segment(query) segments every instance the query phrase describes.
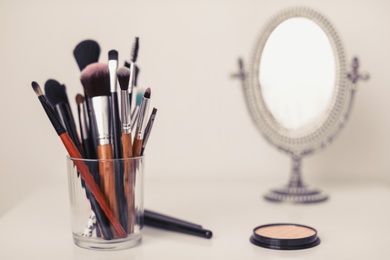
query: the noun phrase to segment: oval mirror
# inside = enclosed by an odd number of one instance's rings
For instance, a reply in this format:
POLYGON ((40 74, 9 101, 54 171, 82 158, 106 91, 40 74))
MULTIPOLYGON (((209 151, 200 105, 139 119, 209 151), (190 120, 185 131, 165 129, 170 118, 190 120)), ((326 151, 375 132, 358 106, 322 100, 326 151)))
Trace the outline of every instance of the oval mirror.
POLYGON ((266 139, 274 146, 290 155, 292 159, 292 164, 290 180, 287 185, 281 188, 272 190, 264 196, 269 201, 285 201, 303 203, 324 201, 329 197, 317 189, 310 188, 303 184, 301 176, 301 161, 303 156, 311 154, 325 147, 329 144, 344 125, 349 115, 359 75, 357 71, 358 66, 357 59, 354 59, 354 69, 349 75, 346 71, 346 64, 344 51, 340 40, 334 28, 322 15, 310 9, 304 8, 293 8, 282 12, 273 18, 265 27, 256 43, 250 66, 249 73, 240 72, 243 82, 245 96, 250 113, 255 124, 266 139))

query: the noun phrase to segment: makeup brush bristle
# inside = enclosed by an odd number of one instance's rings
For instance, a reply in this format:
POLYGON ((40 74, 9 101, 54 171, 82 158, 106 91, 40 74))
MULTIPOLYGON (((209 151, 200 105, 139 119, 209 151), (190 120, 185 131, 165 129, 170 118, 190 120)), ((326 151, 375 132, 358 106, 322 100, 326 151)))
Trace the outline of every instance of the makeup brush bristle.
POLYGON ((114 50, 110 50, 108 53, 108 59, 111 60, 118 60, 118 51, 114 50))
POLYGON ((128 88, 130 76, 130 71, 129 69, 125 67, 120 67, 116 72, 116 73, 121 90, 127 90, 128 88))
POLYGON ((134 74, 135 72, 134 79, 134 86, 137 86, 138 84, 138 78, 140 71, 139 67, 136 65, 135 64, 135 69, 134 74))
POLYGON ((84 96, 78 93, 75 98, 77 106, 78 105, 79 105, 83 103, 85 99, 84 96))
POLYGON ((53 79, 50 79, 46 81, 44 88, 46 97, 52 106, 54 106, 60 103, 69 103, 68 98, 66 93, 66 89, 65 85, 60 84, 59 82, 53 79))
POLYGON ((80 79, 85 91, 86 95, 91 98, 97 96, 106 96, 110 95, 110 89, 109 72, 108 65, 104 63, 92 63, 85 68, 81 73, 80 79))
POLYGON ((144 97, 149 99, 151 96, 151 89, 149 88, 147 88, 144 94, 144 97))
POLYGON ((31 83, 31 84, 34 91, 38 97, 43 95, 43 93, 38 83, 34 81, 31 83))
POLYGON ((73 54, 79 67, 80 71, 81 71, 87 66, 92 63, 98 62, 100 54, 100 49, 99 45, 96 41, 92 40, 84 40, 77 44, 73 52, 73 54))
POLYGON ((136 105, 140 106, 142 102, 142 100, 144 96, 144 95, 140 90, 138 93, 137 91, 136 100, 136 105))
POLYGON ((135 37, 135 40, 132 47, 130 59, 132 62, 136 62, 138 56, 139 46, 139 38, 137 37, 135 37))

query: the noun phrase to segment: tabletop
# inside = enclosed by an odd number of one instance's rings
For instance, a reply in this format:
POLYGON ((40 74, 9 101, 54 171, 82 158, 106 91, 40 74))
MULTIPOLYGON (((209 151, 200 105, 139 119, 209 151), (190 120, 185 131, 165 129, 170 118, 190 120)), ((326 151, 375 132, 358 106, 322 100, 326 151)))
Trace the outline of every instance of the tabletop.
POLYGON ((143 230, 143 239, 140 245, 129 249, 114 251, 98 251, 79 248, 73 244, 70 223, 70 210, 66 183, 53 182, 43 184, 0 217, 0 259, 112 259, 270 259, 389 259, 390 252, 387 248, 389 242, 390 224, 390 188, 389 184, 377 183, 330 184, 325 187, 330 196, 328 201, 316 204, 306 205, 283 204, 267 202, 262 197, 270 184, 253 181, 171 181, 159 181, 149 182, 145 187, 145 208, 198 224, 213 231, 213 238, 207 239, 145 226, 143 230), (272 223, 291 223, 307 225, 316 229, 321 240, 321 244, 314 248, 292 251, 280 251, 258 247, 250 243, 249 239, 256 226, 272 223))

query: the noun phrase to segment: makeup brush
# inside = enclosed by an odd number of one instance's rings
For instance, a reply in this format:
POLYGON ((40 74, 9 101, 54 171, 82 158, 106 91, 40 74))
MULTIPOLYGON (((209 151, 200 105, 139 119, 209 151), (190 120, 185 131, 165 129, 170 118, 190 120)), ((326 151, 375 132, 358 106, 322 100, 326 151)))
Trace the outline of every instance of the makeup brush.
MULTIPOLYGON (((120 122, 118 101, 117 88, 117 80, 116 71, 118 67, 118 52, 115 50, 110 50, 108 53, 108 64, 110 80, 110 89, 111 97, 110 95, 111 113, 112 113, 111 118, 112 122, 111 123, 113 138, 113 155, 115 159, 122 158, 121 130, 120 122)), ((116 195, 118 203, 118 209, 120 213, 120 221, 123 227, 126 227, 127 223, 127 218, 124 212, 126 212, 126 207, 124 191, 123 172, 123 164, 118 160, 115 164, 116 195)))
POLYGON ((130 71, 127 67, 120 67, 116 72, 116 73, 121 91, 121 106, 122 136, 123 158, 128 158, 132 157, 131 130, 131 114, 129 96, 127 93, 128 87, 129 87, 130 71))
MULTIPOLYGON (((79 123, 81 138, 82 141, 81 144, 84 151, 84 158, 96 158, 92 155, 93 151, 91 148, 92 144, 88 134, 89 126, 88 117, 86 111, 85 98, 80 94, 76 94, 76 102, 77 106, 79 123)), ((103 228, 103 237, 107 239, 108 235, 112 239, 112 233, 108 221, 105 216, 98 212, 96 213, 92 212, 91 217, 85 230, 87 232, 83 235, 91 236, 94 227, 89 225, 94 222, 98 227, 96 230, 96 235, 101 238, 102 230, 103 228), (94 216, 98 214, 98 217, 94 216), (95 222, 99 219, 99 221, 95 222), (92 220, 97 219, 94 221, 92 220)), ((97 165, 94 163, 90 163, 88 160, 86 163, 91 173, 94 177, 95 182, 99 184, 99 174, 97 165)), ((91 198, 89 196, 88 189, 86 189, 87 193, 87 198, 91 198)), ((85 187, 83 180, 81 180, 83 187, 85 187)), ((102 210, 98 207, 95 209, 100 211, 102 210)))
POLYGON ((78 43, 74 49, 73 54, 79 67, 80 71, 81 71, 87 66, 92 63, 98 62, 100 54, 100 47, 98 43, 96 41, 88 39, 89 40, 84 40, 78 43))
MULTIPOLYGON (((100 54, 100 46, 96 41, 89 39, 81 41, 77 44, 73 51, 73 55, 80 70, 81 71, 87 66, 92 63, 98 62, 100 54)), ((92 152, 90 159, 97 159, 97 153, 96 149, 97 145, 96 140, 92 137, 96 136, 95 130, 92 126, 90 129, 89 136, 92 143, 90 148, 92 152)), ((92 114, 90 102, 89 98, 88 98, 84 92, 86 106, 87 110, 87 114, 90 122, 92 121, 92 114)))
POLYGON ((166 230, 182 233, 190 235, 197 236, 210 239, 213 236, 212 231, 203 228, 202 226, 185 221, 167 216, 151 211, 145 210, 144 221, 145 225, 166 230))
MULTIPOLYGON (((73 161, 77 168, 80 174, 82 179, 83 179, 92 195, 91 198, 94 198, 101 208, 103 212, 108 219, 116 233, 117 233, 119 237, 125 237, 128 235, 126 233, 115 216, 113 212, 107 203, 105 198, 100 189, 95 182, 93 177, 84 161, 77 159, 73 161)), ((40 87, 37 82, 32 82, 32 87, 43 107, 56 132, 62 141, 68 153, 71 158, 77 158, 82 159, 82 156, 73 142, 69 136, 66 130, 62 125, 56 113, 49 103, 46 99, 40 87)))
MULTIPOLYGON (((121 67, 116 72, 120 88, 121 88, 121 101, 122 141, 122 150, 123 158, 130 158, 133 156, 132 151, 131 123, 131 116, 129 96, 127 91, 129 86, 130 73, 129 69, 125 67, 121 67)), ((133 196, 134 192, 132 188, 134 184, 134 178, 130 161, 126 160, 124 162, 124 185, 125 193, 127 204, 127 229, 128 233, 132 233, 134 228, 135 219, 134 198, 133 196)))
POLYGON ((119 218, 119 212, 115 189, 115 166, 112 160, 113 158, 112 133, 110 124, 111 120, 110 101, 109 103, 110 89, 109 72, 108 65, 104 63, 92 63, 85 68, 81 73, 80 79, 86 94, 91 99, 92 125, 96 130, 97 136, 97 143, 98 159, 100 159, 99 165, 100 183, 104 193, 115 215, 119 218))
POLYGON ((63 125, 67 131, 70 137, 75 144, 79 150, 83 155, 83 151, 81 147, 79 138, 77 133, 76 126, 73 115, 68 99, 65 85, 62 85, 57 81, 53 79, 48 79, 45 84, 45 91, 46 97, 49 102, 56 111, 63 125))
POLYGON ((118 67, 118 52, 115 50, 110 50, 108 54, 108 63, 110 82, 111 103, 112 121, 112 126, 114 150, 114 158, 122 158, 121 143, 121 137, 120 139, 121 133, 119 113, 118 99, 117 90, 117 80, 116 71, 118 67))
POLYGON ((144 94, 144 96, 142 100, 139 112, 136 131, 133 144, 133 156, 140 156, 141 154, 142 145, 145 128, 146 122, 145 118, 148 113, 149 103, 151 95, 151 89, 147 88, 144 94))
POLYGON ((153 108, 152 112, 150 116, 146 126, 145 129, 142 145, 141 152, 141 157, 144 153, 144 151, 152 129, 154 121, 156 116, 157 110, 156 108, 153 108))

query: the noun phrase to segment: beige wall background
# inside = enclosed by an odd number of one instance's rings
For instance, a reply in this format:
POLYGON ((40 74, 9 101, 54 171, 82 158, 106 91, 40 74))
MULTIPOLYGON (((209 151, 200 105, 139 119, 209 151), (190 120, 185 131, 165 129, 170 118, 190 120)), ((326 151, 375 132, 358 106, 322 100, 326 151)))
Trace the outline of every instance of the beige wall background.
POLYGON ((21 1, 2 0, 0 4, 0 56, 2 96, 0 113, 1 121, 0 133, 2 137, 0 183, 0 215, 30 192, 52 181, 67 181, 65 160, 66 152, 48 120, 30 85, 34 79, 43 86, 46 80, 52 78, 64 83, 75 114, 74 96, 82 91, 78 68, 72 54, 73 48, 82 40, 90 38, 99 42, 102 51, 100 61, 106 61, 109 49, 118 49, 120 61, 128 59, 133 38, 140 37, 140 50, 138 62, 141 69, 139 86, 152 88, 152 105, 159 110, 148 146, 146 186, 148 181, 164 181, 187 180, 192 181, 227 180, 268 182, 270 187, 285 184, 289 173, 290 159, 269 145, 255 128, 246 109, 239 81, 230 79, 230 74, 237 71, 237 58, 242 56, 247 63, 258 34, 271 17, 281 10, 294 6, 303 6, 315 9, 328 18, 339 33, 349 60, 356 55, 361 59, 361 70, 371 73, 370 81, 361 83, 350 122, 332 145, 325 150, 307 158, 303 163, 304 178, 310 184, 324 187, 336 183, 342 185, 352 182, 389 181, 390 111, 390 81, 389 77, 390 45, 390 1, 382 0, 341 1, 331 0, 277 0, 243 0, 173 1, 76 0, 56 1, 51 0, 21 1))

